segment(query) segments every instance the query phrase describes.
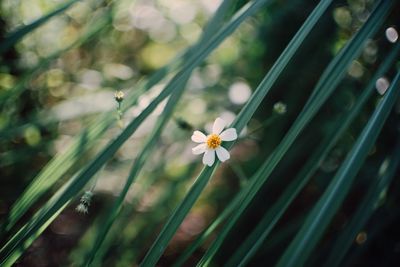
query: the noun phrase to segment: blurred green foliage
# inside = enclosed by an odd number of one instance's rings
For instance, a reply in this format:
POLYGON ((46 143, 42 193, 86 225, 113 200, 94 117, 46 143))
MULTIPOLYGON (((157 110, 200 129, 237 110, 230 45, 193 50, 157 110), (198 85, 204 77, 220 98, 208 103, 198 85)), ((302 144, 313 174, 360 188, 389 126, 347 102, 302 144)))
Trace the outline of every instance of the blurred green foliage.
MULTIPOLYGON (((399 45, 392 35, 399 27, 400 4, 396 1, 348 0, 334 1, 301 45, 265 97, 231 150, 231 159, 219 167, 212 177, 212 170, 202 170, 201 160, 192 154, 190 136, 194 129, 210 129, 213 120, 218 116, 232 124, 245 109, 249 99, 292 38, 320 1, 279 0, 260 6, 255 14, 248 18, 216 49, 195 68, 180 69, 195 56, 242 10, 258 1, 225 1, 227 9, 220 11, 223 16, 212 18, 222 1, 202 0, 107 0, 64 1, 58 0, 3 0, 0 4, 0 185, 1 256, 8 255, 4 249, 26 223, 34 221, 37 215, 73 181, 90 181, 84 187, 75 187, 76 194, 62 202, 44 231, 34 232, 28 246, 22 243, 15 266, 81 266, 92 256, 92 266, 135 266, 141 262, 171 215, 187 194, 199 172, 212 178, 181 224, 159 260, 158 266, 173 266, 186 256, 184 266, 195 266, 232 220, 232 229, 223 237, 210 266, 236 265, 248 251, 244 242, 248 236, 259 237, 259 232, 253 233, 273 210, 283 211, 265 240, 261 240, 246 264, 252 266, 289 265, 281 255, 289 257, 302 245, 290 245, 310 222, 308 216, 330 187, 350 151, 361 158, 354 165, 354 181, 347 195, 343 190, 338 211, 334 210, 309 257, 301 259, 308 266, 396 266, 400 258, 398 224, 400 220, 398 209, 400 191, 398 178, 399 138, 399 105, 397 99, 390 99, 384 92, 391 83, 390 96, 394 97, 400 88, 393 88, 399 45), (313 91, 343 50, 366 23, 376 5, 388 5, 388 14, 378 18, 382 25, 370 39, 360 38, 360 55, 343 71, 344 77, 322 107, 310 108, 310 112, 317 111, 272 168, 236 222, 233 215, 244 202, 239 201, 251 180, 276 152, 284 137, 307 108, 322 98, 330 84, 313 91), (381 108, 386 121, 377 122, 363 143, 368 152, 353 149, 366 125, 372 125, 372 113, 381 108), (178 78, 171 91, 181 87, 183 94, 169 114, 162 96, 176 74, 178 78), (75 209, 85 191, 93 192, 87 214, 79 214, 75 209), (293 198, 279 199, 295 180, 303 185, 293 198), (119 89, 126 94, 121 106, 122 117, 120 121, 114 94, 119 89), (120 195, 133 166, 139 166, 131 185, 127 183, 125 195, 120 195), (196 247, 190 245, 210 226, 215 226, 196 247), (101 157, 104 161, 85 177, 85 171, 101 157), (158 98, 160 103, 148 117, 141 118, 158 98), (304 181, 304 165, 314 169, 304 181), (114 142, 115 154, 103 153, 114 142), (393 55, 384 72, 380 67, 390 60, 388 55, 393 55), (216 28, 206 29, 209 20, 216 28), (204 42, 196 43, 206 31, 204 42), (136 119, 138 124, 127 130, 136 119), (328 146, 322 158, 319 153, 328 146), (377 134, 377 142, 369 136, 377 134), (105 223, 111 224, 103 233, 105 223), (118 208, 118 196, 123 209, 118 208), (382 131, 377 125, 383 123, 382 131)), ((341 77, 330 74, 331 82, 341 77)), ((343 179, 352 179, 346 171, 343 179)))

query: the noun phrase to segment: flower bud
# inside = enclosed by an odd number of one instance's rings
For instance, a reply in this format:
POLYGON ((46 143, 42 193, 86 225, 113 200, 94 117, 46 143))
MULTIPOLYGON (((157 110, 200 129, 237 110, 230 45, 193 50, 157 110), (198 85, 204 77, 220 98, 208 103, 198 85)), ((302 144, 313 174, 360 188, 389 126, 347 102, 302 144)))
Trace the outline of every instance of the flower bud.
POLYGON ((121 91, 117 91, 116 93, 115 91, 114 97, 117 102, 122 102, 124 98, 124 93, 121 91))

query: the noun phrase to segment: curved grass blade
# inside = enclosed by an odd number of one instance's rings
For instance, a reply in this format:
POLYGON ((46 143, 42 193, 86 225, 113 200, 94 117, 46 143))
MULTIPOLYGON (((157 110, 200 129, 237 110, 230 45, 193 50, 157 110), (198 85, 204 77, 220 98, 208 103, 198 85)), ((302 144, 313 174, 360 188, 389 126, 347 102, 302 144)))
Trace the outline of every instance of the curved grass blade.
POLYGON ((263 3, 262 1, 257 1, 247 9, 248 6, 238 12, 232 20, 208 41, 205 45, 194 51, 187 59, 182 66, 182 70, 177 74, 160 94, 130 123, 118 137, 107 145, 98 155, 80 174, 69 181, 67 186, 62 187, 53 198, 47 202, 34 218, 29 221, 24 228, 11 238, 0 251, 0 263, 7 260, 7 258, 24 244, 26 240, 36 233, 47 221, 73 197, 79 192, 92 177, 115 153, 122 145, 136 130, 141 124, 168 95, 185 79, 188 72, 199 64, 228 36, 240 25, 243 20, 247 17, 263 3))
MULTIPOLYGON (((38 230, 32 233, 31 235, 19 240, 20 241, 18 249, 10 250, 8 254, 6 250, 3 256, 3 249, 12 241, 10 241, 4 246, 0 252, 0 266, 12 266, 15 262, 32 243, 50 224, 60 213, 64 207, 65 208, 69 202, 68 200, 63 206, 63 207, 56 212, 53 213, 51 218, 42 224, 38 226, 38 230)), ((15 236, 24 235, 27 230, 31 227, 35 219, 40 217, 42 213, 37 212, 33 217, 30 223, 26 224, 19 230, 15 236)), ((50 201, 58 197, 61 191, 60 189, 59 192, 54 195, 50 201)), ((63 188, 68 187, 68 183, 63 186, 63 188)), ((42 208, 41 212, 45 212, 42 208)))
MULTIPOLYGON (((152 230, 158 227, 158 218, 166 218, 169 211, 165 207, 165 203, 173 198, 179 193, 180 189, 192 176, 196 168, 197 163, 191 162, 186 170, 171 182, 163 186, 163 191, 158 197, 151 209, 157 213, 150 212, 143 216, 137 216, 136 212, 140 202, 151 187, 160 185, 163 181, 158 178, 164 174, 166 162, 161 160, 161 164, 154 169, 146 171, 147 175, 141 176, 141 188, 144 189, 139 191, 132 197, 130 205, 124 205, 118 218, 111 228, 110 232, 99 249, 92 264, 94 266, 100 266, 103 258, 111 252, 123 261, 131 263, 139 261, 137 259, 143 249, 143 245, 142 241, 147 237, 152 234, 152 230), (136 232, 129 231, 121 233, 121 229, 125 229, 132 227, 132 223, 137 227, 142 228, 136 232), (120 244, 116 249, 114 244, 120 244), (142 226, 138 222, 142 222, 142 226)), ((86 257, 82 256, 82 263, 79 264, 82 265, 86 257)), ((164 147, 161 153, 166 152, 166 147, 164 147)), ((123 266, 127 264, 122 265, 117 262, 115 265, 123 266)), ((81 256, 90 252, 83 253, 80 251, 81 256)))
MULTIPOLYGON (((371 219, 373 223, 365 230, 368 234, 368 238, 366 242, 361 246, 354 246, 346 257, 341 266, 346 267, 352 267, 357 265, 359 258, 364 256, 366 252, 370 249, 373 244, 373 241, 377 239, 387 227, 398 221, 398 212, 389 211, 389 202, 393 199, 391 196, 391 199, 381 207, 376 210, 371 219)), ((383 263, 379 265, 384 266, 390 266, 392 262, 388 262, 386 256, 383 263)))
POLYGON ((72 178, 68 185, 59 190, 56 196, 49 200, 48 202, 26 226, 9 240, 5 246, 0 251, 1 263, 7 260, 12 253, 24 244, 26 239, 28 239, 38 231, 43 224, 47 223, 54 213, 58 212, 64 205, 68 201, 79 192, 82 188, 91 178, 107 161, 131 135, 159 104, 163 99, 167 97, 170 92, 175 86, 176 82, 168 88, 170 89, 162 91, 160 95, 153 100, 142 113, 131 122, 117 138, 113 141, 85 168, 81 174, 76 177, 72 178))
MULTIPOLYGON (((306 105, 288 132, 269 158, 267 159, 254 176, 257 177, 251 179, 249 187, 246 187, 247 192, 240 205, 236 211, 211 245, 199 263, 198 266, 207 266, 211 261, 213 257, 221 245, 226 236, 262 186, 300 133, 316 114, 321 107, 332 93, 346 72, 347 67, 351 64, 352 60, 361 52, 363 45, 369 37, 373 35, 383 21, 390 7, 390 3, 386 1, 382 1, 375 9, 368 20, 359 31, 331 62, 326 69, 320 80, 317 84, 313 94, 317 96, 308 101, 306 105)), ((317 10, 324 2, 320 2, 316 9, 317 10)))
MULTIPOLYGON (((182 79, 180 83, 176 85, 175 90, 168 101, 160 119, 159 118, 153 131, 140 153, 137 157, 133 165, 123 189, 111 208, 107 217, 106 221, 101 228, 96 238, 93 248, 86 261, 86 265, 90 266, 97 252, 108 233, 111 227, 119 213, 122 207, 122 204, 131 186, 140 172, 155 146, 161 134, 164 127, 171 117, 175 108, 183 93, 187 82, 190 77, 195 65, 186 72, 186 78, 182 79)), ((208 40, 217 30, 221 25, 226 12, 231 4, 232 0, 225 0, 220 6, 216 13, 206 27, 203 35, 193 51, 195 51, 196 47, 200 47, 208 41, 208 40)))
POLYGON ((383 176, 374 177, 374 180, 371 184, 367 193, 352 218, 350 222, 341 233, 334 245, 324 266, 329 267, 339 266, 340 264, 357 235, 373 213, 379 200, 381 194, 390 184, 399 166, 400 160, 400 141, 398 140, 390 159, 389 165, 386 170, 383 176))
POLYGON ((400 72, 398 72, 392 84, 385 95, 351 150, 327 189, 312 210, 306 220, 302 227, 277 264, 278 267, 297 266, 303 266, 315 246, 330 223, 332 218, 340 206, 351 187, 353 180, 367 156, 369 151, 375 142, 400 92, 399 88, 400 84, 400 72))
MULTIPOLYGON (((71 146, 64 153, 56 155, 41 171, 34 179, 14 204, 8 216, 7 221, 2 224, 2 230, 9 231, 28 209, 57 181, 65 174, 76 161, 80 154, 90 148, 93 144, 92 140, 97 140, 113 122, 115 117, 110 114, 106 114, 94 121, 73 140, 71 146)), ((111 19, 109 12, 101 19, 99 23, 92 27, 76 42, 67 48, 42 61, 36 69, 42 68, 50 63, 54 59, 64 52, 87 41, 102 30, 106 26, 111 19)), ((32 76, 36 72, 29 72, 18 84, 12 91, 12 98, 19 95, 25 84, 32 76)), ((138 96, 136 94, 131 101, 135 102, 138 96)))
MULTIPOLYGON (((73 142, 67 151, 54 157, 39 174, 34 179, 30 185, 14 205, 9 215, 8 221, 4 225, 8 232, 12 227, 40 196, 41 196, 58 180, 68 171, 81 153, 94 145, 91 140, 97 140, 114 122, 114 113, 106 113, 89 125, 78 137, 74 138, 73 142), (86 142, 87 146, 83 147, 84 141, 86 142)), ((122 109, 126 110, 136 102, 138 96, 141 92, 146 91, 164 78, 169 73, 177 69, 188 56, 190 48, 183 53, 183 56, 178 57, 152 75, 148 81, 142 81, 135 89, 135 93, 123 102, 122 109)), ((47 64, 53 59, 59 56, 60 52, 44 61, 47 64)), ((82 43, 81 40, 63 51, 67 50, 82 43)), ((97 26, 101 30, 106 24, 102 23, 97 26)), ((97 33, 93 29, 90 33, 97 33)), ((25 82, 21 82, 21 89, 25 82)), ((208 40, 208 35, 203 39, 208 40)), ((219 16, 217 22, 222 18, 219 16)), ((205 32, 208 32, 206 27, 205 32)))
MULTIPOLYGON (((97 235, 94 247, 88 257, 87 265, 90 265, 95 257, 97 252, 101 248, 103 252, 106 249, 101 247, 103 242, 122 206, 122 202, 135 178, 144 164, 151 148, 162 131, 162 127, 170 117, 170 115, 166 115, 167 108, 172 114, 172 108, 176 103, 179 97, 172 101, 174 102, 169 101, 166 107, 161 120, 155 128, 151 137, 146 143, 141 153, 133 166, 123 190, 114 204, 107 217, 107 221, 101 229, 101 234, 97 235)), ((232 0, 225 0, 220 6, 213 17, 206 26, 200 41, 197 45, 199 47, 208 40, 211 36, 222 24, 232 0)), ((186 78, 180 86, 180 92, 187 82, 186 78)), ((186 51, 185 55, 187 55, 195 49, 190 49, 186 51)), ((97 259, 95 264, 99 264, 99 259, 97 259)))
MULTIPOLYGON (((26 240, 24 244, 25 247, 29 247, 32 243, 40 234, 40 233, 44 231, 57 216, 61 213, 62 209, 60 209, 59 212, 55 213, 52 218, 52 219, 47 222, 48 223, 43 224, 37 234, 26 240)), ((16 251, 4 262, 3 262, 1 266, 5 267, 14 266, 15 261, 23 254, 24 250, 21 249, 16 251)), ((67 205, 66 203, 65 207, 67 205)))
POLYGON ((38 71, 48 66, 48 65, 67 51, 79 46, 88 41, 96 35, 104 30, 109 25, 112 20, 112 5, 111 7, 105 8, 103 12, 94 18, 93 20, 84 32, 80 38, 75 41, 71 44, 60 50, 55 52, 47 57, 42 59, 36 66, 26 71, 24 75, 21 77, 19 82, 10 90, 2 92, 0 90, 0 101, 1 107, 3 107, 14 103, 26 88, 26 84, 36 75, 38 71))
MULTIPOLYGON (((316 9, 303 25, 284 51, 271 69, 264 78, 250 99, 241 111, 232 126, 240 132, 248 122, 280 74, 286 66, 302 42, 329 5, 331 1, 327 0, 321 2, 316 9)), ((142 262, 140 266, 154 266, 160 257, 181 223, 188 213, 207 184, 213 173, 219 165, 219 161, 211 167, 205 167, 198 177, 181 203, 176 209, 167 222, 159 235, 142 262)), ((228 149, 234 144, 230 143, 227 147, 228 149)), ((256 2, 261 4, 261 1, 256 2)))
POLYGON ((174 264, 173 267, 178 267, 183 266, 183 265, 188 258, 198 249, 200 245, 204 243, 204 242, 219 225, 235 210, 237 205, 238 205, 240 200, 243 196, 243 194, 244 190, 242 190, 237 194, 236 194, 234 198, 223 211, 212 223, 212 224, 207 227, 196 239, 180 256, 174 264))
POLYGON ((346 131, 353 121, 358 115, 365 104, 375 90, 375 81, 387 72, 394 62, 400 50, 400 42, 393 49, 389 55, 385 59, 361 95, 353 108, 349 112, 339 119, 331 134, 327 135, 304 166, 299 173, 284 192, 262 218, 257 226, 240 246, 232 256, 225 266, 245 266, 263 243, 289 206, 319 168, 319 162, 323 161, 337 142, 346 131))
POLYGON ((159 235, 153 245, 140 265, 141 266, 155 266, 156 263, 168 244, 170 240, 175 233, 177 229, 193 205, 196 201, 201 192, 208 182, 215 170, 215 167, 219 165, 219 161, 213 165, 214 167, 205 168, 198 177, 183 200, 178 207, 171 216, 159 235), (157 248, 159 250, 154 250, 157 248))
POLYGON ((187 81, 190 76, 190 72, 185 80, 180 84, 173 93, 168 101, 166 106, 163 111, 162 117, 158 120, 154 130, 136 159, 133 165, 126 182, 121 192, 111 208, 107 217, 97 236, 92 250, 88 257, 86 262, 86 266, 90 266, 96 254, 107 234, 122 208, 122 204, 131 186, 135 180, 147 160, 148 157, 154 148, 158 139, 161 134, 164 127, 170 118, 178 101, 182 95, 185 86, 187 81))
POLYGON ((59 7, 57 8, 53 11, 29 24, 18 29, 8 35, 0 44, 0 55, 6 52, 25 36, 48 21, 50 19, 60 14, 68 9, 74 4, 81 0, 72 0, 63 4, 59 7))

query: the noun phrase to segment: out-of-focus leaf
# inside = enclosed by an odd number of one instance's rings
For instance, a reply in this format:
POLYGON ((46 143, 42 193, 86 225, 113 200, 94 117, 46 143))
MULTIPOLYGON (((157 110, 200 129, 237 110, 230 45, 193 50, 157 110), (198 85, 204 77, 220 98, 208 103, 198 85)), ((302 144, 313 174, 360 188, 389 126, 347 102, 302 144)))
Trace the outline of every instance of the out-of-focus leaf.
POLYGON ((382 176, 373 177, 373 179, 366 194, 360 204, 357 210, 352 217, 352 219, 338 237, 333 247, 330 251, 330 255, 324 266, 328 267, 339 266, 349 248, 354 241, 357 235, 373 213, 380 198, 381 194, 390 184, 398 168, 400 161, 400 142, 398 141, 394 148, 393 152, 389 159, 389 165, 382 176))
POLYGON ((359 137, 330 184, 310 213, 302 227, 296 236, 278 262, 277 266, 303 266, 324 232, 349 191, 355 176, 362 165, 367 156, 369 151, 375 142, 400 92, 398 89, 400 85, 400 72, 398 72, 388 91, 373 114, 359 137))
POLYGON ((48 21, 55 16, 56 16, 62 13, 68 9, 74 4, 81 0, 71 0, 61 5, 53 11, 44 16, 39 18, 33 22, 16 30, 5 37, 5 41, 4 39, 0 44, 0 55, 6 52, 26 35, 30 33, 48 21))
MULTIPOLYGON (((309 17, 297 33, 284 51, 271 69, 264 78, 250 99, 244 107, 232 125, 239 132, 244 128, 260 104, 271 88, 274 83, 297 50, 300 45, 329 5, 331 1, 322 1, 309 17)), ((144 266, 151 266, 155 265, 178 228, 192 207, 207 184, 213 173, 220 163, 216 162, 213 166, 204 168, 185 197, 167 222, 141 264, 144 266)), ((263 1, 259 1, 254 4, 263 4, 263 1)), ((227 145, 229 149, 233 145, 232 143, 227 145)), ((247 9, 250 10, 251 6, 247 9)))
POLYGON ((263 217, 257 226, 240 246, 230 259, 226 266, 245 266, 250 259, 256 252, 263 243, 289 206, 319 168, 320 164, 328 155, 331 150, 346 131, 360 112, 371 95, 375 90, 376 80, 386 73, 396 59, 400 49, 400 44, 397 44, 381 65, 363 92, 359 97, 357 102, 349 112, 340 117, 331 134, 327 135, 301 170, 284 192, 263 217))
MULTIPOLYGON (((189 66, 190 70, 186 71, 186 79, 182 79, 179 84, 176 84, 175 89, 168 101, 161 116, 157 121, 156 125, 135 161, 129 174, 126 182, 121 192, 111 208, 110 209, 106 221, 100 229, 99 233, 98 233, 92 250, 87 259, 86 265, 91 265, 103 241, 106 237, 110 229, 121 209, 124 200, 131 186, 140 172, 155 146, 166 124, 171 117, 184 91, 187 82, 190 77, 193 70, 196 65, 189 66)), ((206 27, 203 35, 195 47, 190 51, 195 51, 197 47, 201 48, 213 34, 215 34, 222 25, 225 16, 232 1, 233 0, 225 0, 220 6, 208 25, 206 27)))
POLYGON ((23 244, 40 230, 42 225, 47 223, 70 199, 76 195, 97 172, 115 153, 162 101, 172 93, 179 84, 186 79, 191 70, 197 66, 224 40, 233 33, 234 30, 240 25, 243 20, 249 16, 261 6, 264 2, 259 1, 238 12, 226 26, 221 29, 206 43, 191 53, 181 67, 181 71, 177 73, 174 77, 164 89, 138 116, 133 119, 116 139, 109 143, 97 156, 94 160, 75 177, 59 190, 55 196, 47 202, 25 226, 23 229, 13 236, 0 251, 1 262, 7 262, 17 250, 24 249, 23 244))
POLYGON ((225 226, 211 245, 199 263, 200 266, 210 264, 212 258, 218 250, 227 235, 260 189, 298 136, 316 114, 321 107, 332 93, 342 78, 345 74, 348 67, 356 56, 360 53, 365 43, 369 37, 373 35, 383 21, 390 7, 390 3, 387 2, 379 4, 367 21, 359 31, 331 62, 325 70, 305 106, 288 132, 269 158, 263 164, 250 181, 249 187, 246 187, 246 193, 240 204, 225 226))

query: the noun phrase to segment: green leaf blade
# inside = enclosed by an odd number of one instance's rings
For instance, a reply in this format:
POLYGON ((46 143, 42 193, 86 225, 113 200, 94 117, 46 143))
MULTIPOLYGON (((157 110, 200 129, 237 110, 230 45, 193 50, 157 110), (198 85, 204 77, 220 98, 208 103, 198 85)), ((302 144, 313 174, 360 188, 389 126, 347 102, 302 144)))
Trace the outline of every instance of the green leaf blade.
POLYGON ((341 116, 333 129, 332 133, 327 135, 301 170, 285 191, 267 212, 257 226, 240 246, 232 256, 226 266, 245 266, 263 243, 289 206, 307 183, 319 168, 319 162, 323 161, 328 155, 330 151, 356 118, 367 101, 375 90, 375 81, 387 72, 394 62, 400 51, 400 44, 397 44, 383 62, 372 78, 368 85, 363 91, 354 107, 348 113, 341 116))
POLYGON ((18 29, 8 35, 5 39, 5 40, 0 43, 0 55, 5 53, 19 41, 23 38, 28 34, 35 30, 37 28, 41 26, 52 18, 58 15, 67 10, 74 4, 81 0, 72 0, 70 1, 69 1, 57 8, 53 11, 29 24, 18 29))
POLYGON ((352 181, 368 154, 369 149, 371 148, 375 141, 400 92, 398 88, 400 85, 400 73, 399 71, 391 86, 364 129, 353 148, 348 155, 327 189, 310 213, 301 229, 280 259, 277 267, 290 266, 302 266, 305 262, 327 227, 331 219, 339 207, 350 188, 352 181))

